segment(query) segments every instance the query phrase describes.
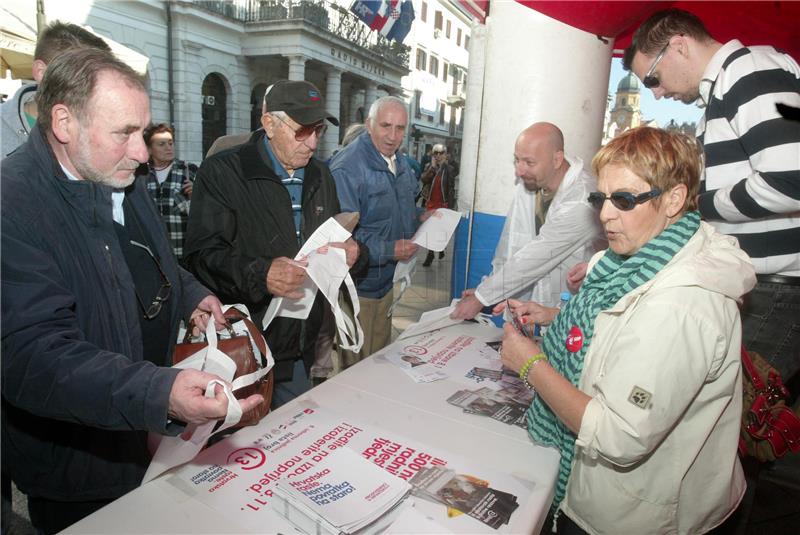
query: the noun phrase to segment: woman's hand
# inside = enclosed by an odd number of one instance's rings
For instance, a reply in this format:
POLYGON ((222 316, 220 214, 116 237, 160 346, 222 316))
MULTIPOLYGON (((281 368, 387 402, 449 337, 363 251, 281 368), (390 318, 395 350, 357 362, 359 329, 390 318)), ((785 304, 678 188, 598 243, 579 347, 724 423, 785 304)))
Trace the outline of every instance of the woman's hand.
POLYGON ((519 333, 510 323, 506 323, 504 327, 504 335, 502 340, 501 353, 502 362, 504 366, 518 373, 527 360, 531 357, 541 352, 540 347, 532 340, 519 333))

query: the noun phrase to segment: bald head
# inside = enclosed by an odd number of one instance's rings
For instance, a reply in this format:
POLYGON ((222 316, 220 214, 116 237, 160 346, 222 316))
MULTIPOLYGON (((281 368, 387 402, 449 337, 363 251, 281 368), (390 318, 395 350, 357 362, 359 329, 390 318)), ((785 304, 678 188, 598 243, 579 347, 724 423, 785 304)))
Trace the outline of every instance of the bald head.
POLYGON ((559 128, 551 123, 539 122, 531 125, 520 133, 515 144, 514 154, 515 172, 529 190, 536 191, 543 189, 550 193, 554 192, 558 187, 569 166, 564 157, 564 141, 563 134, 559 128))
POLYGON ((537 122, 528 127, 519 134, 517 144, 521 139, 523 143, 542 143, 549 146, 554 151, 564 151, 564 141, 563 134, 559 128, 552 123, 544 122, 537 122))

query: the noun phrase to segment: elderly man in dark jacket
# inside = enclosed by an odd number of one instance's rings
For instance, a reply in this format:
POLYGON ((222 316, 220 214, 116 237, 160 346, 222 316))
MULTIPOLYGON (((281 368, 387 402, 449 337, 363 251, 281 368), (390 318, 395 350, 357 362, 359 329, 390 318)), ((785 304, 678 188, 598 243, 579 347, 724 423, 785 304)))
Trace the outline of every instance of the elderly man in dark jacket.
MULTIPOLYGON (((222 325, 220 301, 178 266, 160 220, 141 180, 134 183, 133 170, 148 158, 141 131, 149 122, 149 99, 137 74, 106 52, 86 49, 67 52, 50 63, 39 91, 39 119, 27 142, 2 163, 2 467, 28 496, 30 518, 38 532, 53 534, 138 486, 148 465, 147 431, 177 436, 189 424, 202 424, 225 416, 228 402, 221 391, 217 398, 205 398, 206 385, 218 377, 199 371, 168 368, 180 319, 196 318, 203 326, 211 315, 222 325)), ((240 403, 245 411, 262 401, 259 395, 240 403)))
MULTIPOLYGON (((240 302, 247 305, 259 324, 273 297, 297 298, 306 275, 305 262, 294 260, 302 244, 324 221, 340 212, 335 185, 326 166, 312 156, 329 122, 338 126, 338 120, 327 112, 318 88, 307 82, 279 81, 267 89, 262 108, 262 130, 255 131, 246 143, 218 152, 204 161, 197 173, 185 246, 185 257, 191 270, 226 302, 240 302)), ((275 408, 310 388, 309 370, 315 359, 315 346, 328 306, 323 296, 318 294, 307 320, 276 317, 265 331, 265 337, 275 359, 276 386, 272 403, 275 408)), ((345 247, 349 266, 353 266, 358 256, 358 245, 352 239, 336 246, 345 247)))

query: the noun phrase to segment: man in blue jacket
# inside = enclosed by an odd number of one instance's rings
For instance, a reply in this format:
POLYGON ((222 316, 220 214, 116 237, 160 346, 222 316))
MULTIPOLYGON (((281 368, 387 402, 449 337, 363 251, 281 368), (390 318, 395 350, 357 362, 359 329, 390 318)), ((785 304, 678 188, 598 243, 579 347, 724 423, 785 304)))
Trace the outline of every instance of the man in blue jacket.
POLYGON ((345 359, 348 363, 365 358, 389 344, 391 336, 391 319, 390 310, 393 298, 393 278, 397 262, 410 259, 419 249, 411 240, 419 222, 415 201, 419 186, 413 171, 399 150, 404 139, 408 118, 405 102, 396 97, 388 96, 376 100, 370 108, 366 123, 367 131, 333 157, 330 166, 335 182, 342 212, 360 212, 359 224, 355 232, 355 238, 366 244, 369 251, 369 269, 366 277, 357 284, 361 310, 359 317, 365 335, 364 344, 359 354, 345 359))
MULTIPOLYGON (((31 521, 39 533, 56 533, 140 485, 150 460, 146 432, 177 436, 190 424, 200 425, 226 416, 227 399, 221 390, 215 398, 205 398, 206 385, 218 376, 195 370, 178 370, 169 367, 180 320, 193 318, 204 327, 212 315, 220 327, 224 320, 219 300, 177 264, 160 219, 142 181, 134 181, 134 169, 149 157, 141 133, 150 120, 149 99, 137 73, 105 51, 84 49, 65 52, 49 65, 38 93, 39 116, 27 142, 2 162, 2 398, 2 466, 27 496, 31 521)), ((240 403, 244 412, 254 408, 262 399, 257 394, 240 403)))

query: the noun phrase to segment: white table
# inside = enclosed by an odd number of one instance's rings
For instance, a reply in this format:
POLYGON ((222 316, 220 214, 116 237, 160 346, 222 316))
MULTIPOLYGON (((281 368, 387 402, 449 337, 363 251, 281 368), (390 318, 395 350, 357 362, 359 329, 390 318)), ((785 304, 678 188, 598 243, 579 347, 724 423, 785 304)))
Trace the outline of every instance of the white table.
MULTIPOLYGON (((236 435, 255 436, 285 420, 303 406, 317 406, 405 436, 432 447, 467 459, 477 466, 489 465, 499 473, 511 474, 533 483, 533 490, 526 496, 518 496, 520 506, 511 517, 510 531, 514 533, 537 533, 541 530, 553 493, 558 466, 558 454, 554 450, 533 445, 523 429, 481 416, 468 414, 446 402, 447 397, 461 386, 449 380, 417 385, 398 368, 380 358, 370 358, 329 380, 288 404, 272 412, 257 426, 240 430, 236 435)), ((200 501, 178 491, 167 482, 168 473, 133 491, 69 528, 63 533, 152 533, 255 533, 252 529, 231 524, 230 520, 200 501)), ((490 340, 498 337, 499 328, 464 325, 448 328, 454 332, 464 332, 490 340)), ((261 532, 292 532, 279 517, 261 532)), ((212 449, 224 446, 224 441, 200 454, 193 464, 200 464, 212 449)), ((492 532, 491 528, 475 523, 476 531, 492 532)))

